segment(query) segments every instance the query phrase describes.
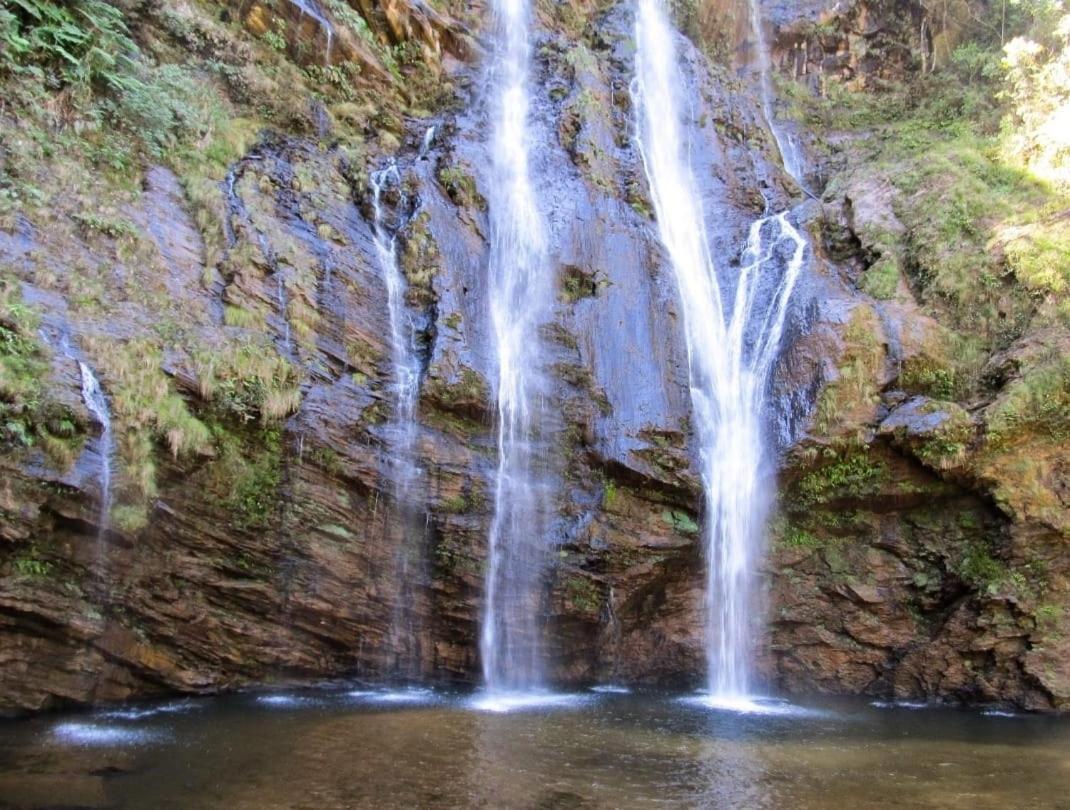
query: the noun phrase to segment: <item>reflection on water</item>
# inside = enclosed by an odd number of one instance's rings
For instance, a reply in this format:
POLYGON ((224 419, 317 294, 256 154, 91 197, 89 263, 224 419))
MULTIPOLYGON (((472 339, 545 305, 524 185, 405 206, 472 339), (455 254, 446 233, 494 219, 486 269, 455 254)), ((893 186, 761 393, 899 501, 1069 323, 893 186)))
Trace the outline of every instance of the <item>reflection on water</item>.
POLYGON ((760 712, 708 706, 669 695, 591 691, 581 695, 453 695, 412 688, 399 690, 357 689, 249 695, 0 723, 0 807, 185 808, 378 808, 383 807, 582 808, 709 807, 713 808, 1068 807, 1065 786, 1070 783, 1070 721, 1052 718, 845 703, 803 708, 775 700, 755 700, 760 712))

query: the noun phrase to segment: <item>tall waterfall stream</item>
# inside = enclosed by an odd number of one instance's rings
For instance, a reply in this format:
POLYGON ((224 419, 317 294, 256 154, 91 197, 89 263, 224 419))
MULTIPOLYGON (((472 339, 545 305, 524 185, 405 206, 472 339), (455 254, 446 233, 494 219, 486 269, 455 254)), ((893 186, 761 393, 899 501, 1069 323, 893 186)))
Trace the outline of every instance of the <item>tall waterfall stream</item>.
POLYGON ((637 43, 635 84, 638 140, 654 204, 660 236, 677 282, 684 319, 691 390, 705 491, 706 619, 707 679, 711 700, 745 706, 751 692, 750 645, 756 623, 755 568, 761 547, 766 498, 762 488, 766 446, 762 422, 769 376, 778 352, 788 305, 803 263, 807 243, 784 214, 760 218, 752 224, 737 274, 732 278, 724 258, 712 257, 701 198, 688 159, 688 139, 678 87, 683 86, 673 32, 661 0, 639 0, 635 34, 637 43))
POLYGON ((491 322, 497 363, 498 464, 494 485, 494 514, 490 530, 480 649, 485 684, 490 691, 532 690, 542 685, 537 588, 547 556, 545 532, 546 493, 538 475, 533 447, 540 424, 538 328, 548 299, 548 272, 544 226, 530 172, 529 150, 533 148, 529 127, 530 104, 528 75, 531 56, 530 9, 526 0, 495 0, 498 52, 491 70, 492 94, 490 147, 493 181, 490 215, 491 242, 488 272, 491 322))

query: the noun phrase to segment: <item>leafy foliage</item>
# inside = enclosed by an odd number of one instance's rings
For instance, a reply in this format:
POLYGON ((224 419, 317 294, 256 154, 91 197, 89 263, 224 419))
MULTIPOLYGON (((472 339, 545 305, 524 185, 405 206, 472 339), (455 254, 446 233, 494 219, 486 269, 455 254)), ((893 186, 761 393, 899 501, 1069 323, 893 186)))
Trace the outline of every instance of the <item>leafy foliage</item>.
POLYGON ((22 302, 16 285, 0 279, 0 449, 38 447, 57 468, 64 469, 70 466, 82 444, 84 437, 68 408, 51 400, 43 389, 49 370, 48 356, 37 338, 38 315, 22 302))
POLYGON ((1007 74, 1002 96, 1009 103, 1009 111, 1003 123, 1006 154, 1008 158, 1050 181, 1065 188, 1070 188, 1070 13, 1051 19, 1062 4, 1049 3, 1045 5, 1044 21, 1048 25, 1036 24, 1024 35, 1016 37, 1005 46, 1002 65, 1007 74))
POLYGON ((205 349, 195 352, 194 359, 201 395, 231 417, 243 423, 258 417, 264 423, 276 421, 297 410, 301 397, 298 371, 272 348, 250 342, 243 342, 209 350, 205 349))
POLYGON ((137 83, 134 73, 137 66, 138 48, 129 33, 120 10, 101 0, 75 0, 67 5, 46 0, 8 0, 0 10, 0 42, 4 44, 3 59, 6 68, 38 74, 52 84, 106 88, 119 91, 132 89, 137 83))
POLYGON ((842 498, 861 498, 877 493, 887 474, 885 464, 870 459, 865 449, 860 451, 848 452, 841 456, 833 455, 833 461, 805 475, 797 486, 799 505, 808 506, 829 502, 842 498))
POLYGON ((1025 434, 1039 434, 1052 441, 1063 442, 1070 440, 1070 359, 1062 357, 1029 370, 1023 378, 1013 383, 988 416, 987 435, 989 448, 1003 449, 1018 436, 1025 434))

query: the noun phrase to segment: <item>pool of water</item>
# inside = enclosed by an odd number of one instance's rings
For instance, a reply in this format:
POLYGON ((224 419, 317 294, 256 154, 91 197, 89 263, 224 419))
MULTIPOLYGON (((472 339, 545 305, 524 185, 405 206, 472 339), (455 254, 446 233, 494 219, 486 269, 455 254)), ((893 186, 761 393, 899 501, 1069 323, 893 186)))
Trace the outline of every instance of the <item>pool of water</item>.
POLYGON ((772 700, 726 706, 691 696, 628 692, 610 687, 571 695, 465 695, 414 689, 391 691, 357 688, 236 695, 0 722, 0 807, 9 808, 383 808, 655 808, 664 807, 761 808, 1070 808, 1070 719, 854 702, 799 705, 772 700))

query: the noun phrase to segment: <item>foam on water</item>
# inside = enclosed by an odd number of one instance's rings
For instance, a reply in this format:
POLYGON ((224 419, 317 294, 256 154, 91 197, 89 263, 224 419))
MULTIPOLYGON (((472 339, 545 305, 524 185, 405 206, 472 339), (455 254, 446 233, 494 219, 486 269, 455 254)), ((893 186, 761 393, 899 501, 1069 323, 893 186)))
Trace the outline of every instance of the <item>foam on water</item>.
POLYGON ((935 704, 922 701, 883 701, 877 700, 870 703, 871 706, 882 709, 903 709, 916 710, 930 708, 936 708, 935 704))
POLYGON ((256 703, 263 705, 273 707, 288 708, 305 706, 311 703, 309 699, 304 697, 288 694, 272 694, 257 696, 256 703))
POLYGON ((987 709, 982 712, 983 715, 987 717, 1008 718, 1021 718, 1025 715, 1010 711, 998 709, 987 709))
POLYGON ((436 701, 438 697, 431 689, 423 688, 409 688, 400 690, 391 690, 379 692, 372 692, 367 695, 368 699, 375 702, 388 703, 428 703, 436 701))
POLYGON ((538 709, 575 707, 588 700, 590 696, 571 693, 557 693, 542 691, 521 692, 496 690, 479 693, 468 703, 469 707, 478 711, 501 713, 538 709))
POLYGON ((605 694, 629 694, 632 690, 625 686, 609 684, 599 685, 590 687, 590 691, 605 694))
POLYGON ((827 712, 812 708, 795 705, 782 699, 761 696, 716 694, 707 692, 703 692, 698 694, 679 698, 680 702, 708 709, 738 714, 802 718, 827 716, 827 712))
POLYGON ((197 708, 198 704, 188 701, 178 701, 157 706, 147 707, 110 710, 99 714, 100 718, 124 720, 138 720, 165 714, 183 713, 197 708))
POLYGON ((75 722, 66 722, 55 725, 52 730, 52 737, 62 743, 80 746, 109 746, 142 744, 158 738, 160 734, 139 729, 132 729, 93 723, 75 722))

